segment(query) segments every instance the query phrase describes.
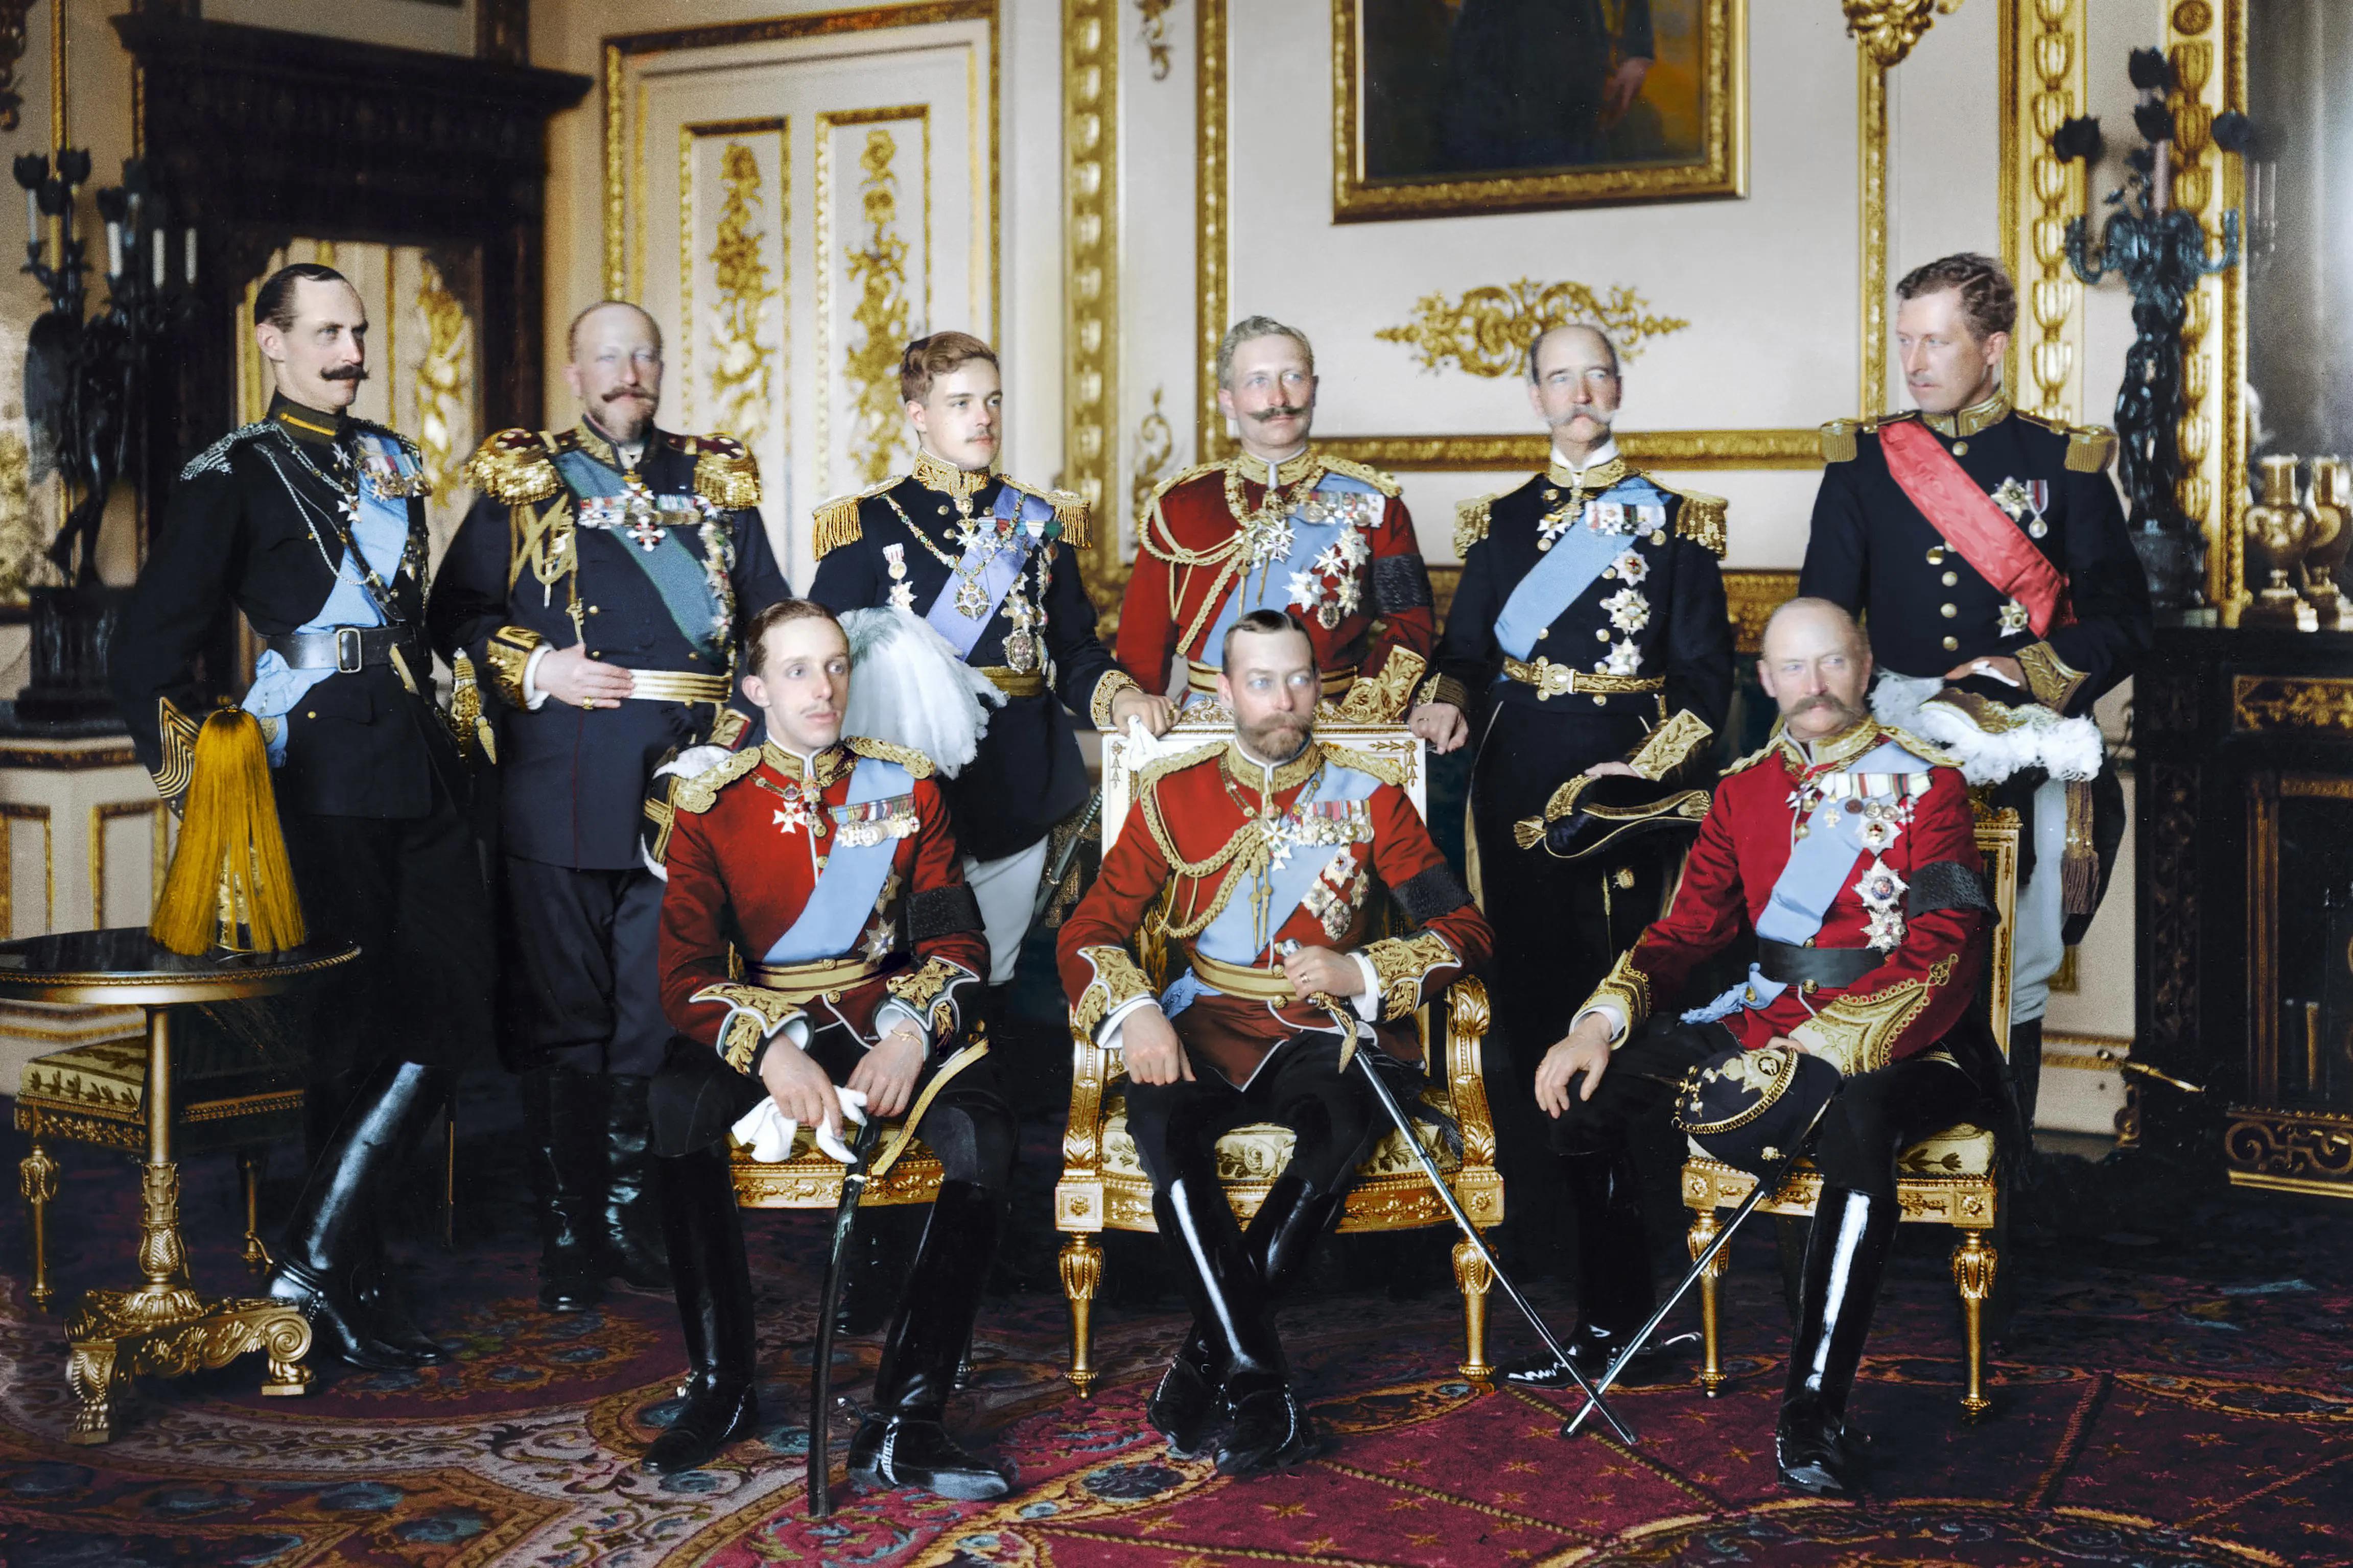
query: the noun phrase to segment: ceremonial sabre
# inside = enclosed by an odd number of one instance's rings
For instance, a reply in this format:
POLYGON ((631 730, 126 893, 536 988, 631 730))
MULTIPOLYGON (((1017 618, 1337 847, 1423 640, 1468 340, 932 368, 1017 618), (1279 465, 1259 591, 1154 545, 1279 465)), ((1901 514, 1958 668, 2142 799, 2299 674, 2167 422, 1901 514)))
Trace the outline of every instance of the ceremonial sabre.
MULTIPOLYGON (((1423 1169, 1440 1200, 1497 1283, 1531 1324, 1588 1400, 1587 1410, 1598 1408, 1624 1443, 1636 1444, 1636 1436, 1602 1398, 1607 1382, 1599 1390, 1583 1376, 1542 1319, 1503 1269, 1455 1195, 1430 1151, 1415 1133, 1407 1114, 1380 1074, 1368 1051, 1354 1052, 1383 1107, 1423 1169)), ((1317 993, 1311 1000, 1329 1013, 1352 1040, 1357 1024, 1347 1005, 1327 993, 1317 993)), ((1279 944, 1285 955, 1299 949, 1295 941, 1279 944)))
POLYGON ((844 1265, 859 1205, 869 1181, 871 1158, 881 1132, 881 1118, 871 1115, 858 1130, 852 1147, 853 1160, 845 1166, 841 1192, 833 1220, 828 1261, 822 1289, 813 1363, 807 1479, 807 1505, 810 1517, 821 1519, 830 1516, 828 1418, 829 1415, 831 1360, 844 1265))

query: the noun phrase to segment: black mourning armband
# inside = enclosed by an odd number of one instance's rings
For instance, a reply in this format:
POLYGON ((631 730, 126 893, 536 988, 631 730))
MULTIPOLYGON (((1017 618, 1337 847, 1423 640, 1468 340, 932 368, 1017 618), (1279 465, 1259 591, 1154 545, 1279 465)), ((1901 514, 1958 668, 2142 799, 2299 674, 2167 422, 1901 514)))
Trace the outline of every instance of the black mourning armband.
POLYGON ((1373 563, 1372 586, 1375 608, 1385 613, 1432 607, 1433 595, 1424 559, 1419 552, 1377 558, 1373 563))
POLYGON ((909 941, 914 943, 963 931, 983 931, 983 921, 976 896, 968 884, 962 883, 913 892, 905 904, 909 941))
POLYGON ((1472 902, 1468 888, 1446 863, 1440 860, 1393 889, 1395 900, 1412 925, 1419 927, 1472 902))
POLYGON ((1975 909, 1995 913, 1981 876, 1953 860, 1939 860, 1914 869, 1907 894, 1907 914, 1911 919, 1950 909, 1975 909))

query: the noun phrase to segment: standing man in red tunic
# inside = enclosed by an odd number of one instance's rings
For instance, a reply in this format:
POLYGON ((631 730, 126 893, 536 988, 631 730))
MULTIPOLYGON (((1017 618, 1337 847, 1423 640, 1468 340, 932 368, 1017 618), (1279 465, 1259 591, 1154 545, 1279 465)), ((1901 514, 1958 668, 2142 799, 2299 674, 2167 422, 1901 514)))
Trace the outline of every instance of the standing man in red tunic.
POLYGON ((1158 1231, 1176 1256, 1196 1322, 1147 1406, 1147 1416, 1179 1458, 1198 1453, 1222 1422, 1215 1459, 1221 1474, 1242 1475, 1294 1465, 1320 1451, 1320 1438, 1290 1380, 1271 1309, 1338 1215, 1359 1158, 1383 1128, 1377 1097, 1349 1063, 1360 1048, 1377 1067, 1418 1080, 1422 1066, 1414 1013, 1490 952, 1493 933, 1430 837, 1407 792, 1409 764, 1319 743, 1312 734, 1319 691, 1316 650, 1307 627, 1281 611, 1252 610, 1224 635, 1217 698, 1235 714, 1235 736, 1145 770, 1125 827, 1059 938, 1059 960, 1075 1027, 1124 1058, 1129 1130, 1152 1184, 1158 1231), (1216 1177, 1216 1142, 1226 1131, 1261 1121, 1294 1130, 1293 1153, 1244 1235, 1216 1177), (1186 971, 1157 993, 1134 963, 1130 944, 1165 890, 1167 947, 1186 971), (1370 942, 1376 883, 1394 898, 1410 933, 1370 942))
POLYGON ((911 1486, 962 1500, 1000 1497, 1010 1489, 1006 1469, 965 1453, 942 1425, 1001 1226, 1017 1133, 990 1061, 948 1058, 988 961, 978 907, 963 878, 944 799, 929 760, 910 750, 840 733, 849 697, 850 653, 840 626, 819 605, 786 599, 763 611, 747 627, 745 695, 766 717, 766 742, 678 786, 659 849, 667 876, 659 943, 661 1006, 679 1034, 651 1092, 666 1236, 691 1366, 684 1404, 645 1460, 659 1474, 698 1468, 753 1429, 757 1417, 752 1292, 727 1152, 729 1129, 787 1123, 817 1130, 819 1142, 839 1148, 845 1089, 861 1096, 867 1115, 909 1118, 944 1171, 909 1280, 889 1330, 871 1404, 850 1449, 850 1473, 871 1486, 911 1486))
POLYGON ((1124 602, 1116 650, 1122 667, 1149 692, 1170 689, 1172 658, 1182 654, 1193 700, 1215 692, 1224 636, 1242 616, 1261 609, 1290 613, 1305 626, 1315 652, 1322 694, 1351 719, 1386 722, 1402 716, 1433 650, 1436 631, 1430 585, 1411 521, 1394 479, 1360 464, 1312 450, 1309 442, 1317 384, 1312 348, 1303 333, 1265 316, 1251 316, 1229 328, 1218 349, 1219 406, 1239 426, 1240 455, 1185 470, 1158 488, 1139 521, 1139 550, 1124 602))

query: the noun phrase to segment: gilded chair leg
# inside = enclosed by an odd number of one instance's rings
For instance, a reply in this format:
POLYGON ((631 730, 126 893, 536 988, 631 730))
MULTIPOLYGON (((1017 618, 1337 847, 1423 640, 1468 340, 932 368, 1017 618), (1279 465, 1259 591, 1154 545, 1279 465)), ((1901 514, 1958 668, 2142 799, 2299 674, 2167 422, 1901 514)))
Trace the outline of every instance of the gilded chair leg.
POLYGON ((1972 1228, 1965 1231, 1950 1259, 1953 1277, 1961 1295, 1965 1321, 1967 1364, 1967 1389, 1961 1405, 1964 1422, 1973 1423, 1987 1415, 1992 1405, 1984 1389, 1983 1314, 1996 1278, 1999 1257, 1997 1249, 1985 1244, 1983 1231, 1972 1228))
POLYGON ((1059 1256, 1059 1268, 1068 1300, 1071 1329, 1071 1357, 1067 1377, 1082 1399, 1090 1396, 1099 1375, 1091 1362, 1091 1310, 1102 1277, 1103 1251, 1086 1233, 1073 1233, 1059 1256))
POLYGON ((1492 1272, 1477 1248, 1467 1239, 1458 1241, 1452 1250, 1452 1265, 1463 1302, 1467 1360, 1457 1369, 1481 1394, 1493 1391, 1493 1369, 1484 1355, 1492 1272))
POLYGON ((30 1212, 33 1274, 28 1299, 35 1310, 47 1311, 54 1300, 54 1291, 48 1281, 46 1248, 46 1209, 57 1195, 58 1166, 36 1140, 20 1164, 20 1189, 30 1212))
MULTIPOLYGON (((1710 1397, 1719 1394, 1728 1380, 1721 1367, 1718 1317, 1718 1281, 1726 1271, 1728 1254, 1720 1252, 1703 1273, 1699 1282, 1702 1313, 1704 1363, 1700 1380, 1704 1393, 1710 1397)), ((1715 1208, 1694 1210, 1694 1218, 1687 1237, 1687 1247, 1694 1261, 1704 1251, 1717 1232, 1718 1224, 1715 1208)))
POLYGON ((259 1233, 258 1219, 258 1199, 262 1160, 255 1150, 239 1150, 237 1156, 244 1211, 244 1247, 242 1259, 250 1271, 258 1275, 265 1273, 272 1268, 273 1261, 259 1233))

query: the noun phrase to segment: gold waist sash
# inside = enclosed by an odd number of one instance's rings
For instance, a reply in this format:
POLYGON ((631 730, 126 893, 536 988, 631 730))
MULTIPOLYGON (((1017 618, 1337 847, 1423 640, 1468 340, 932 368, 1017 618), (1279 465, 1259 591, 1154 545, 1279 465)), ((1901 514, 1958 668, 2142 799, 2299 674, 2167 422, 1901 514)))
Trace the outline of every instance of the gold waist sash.
POLYGON ((1042 671, 1018 671, 1007 667, 975 667, 1009 698, 1029 698, 1044 695, 1047 689, 1045 676, 1042 671))
POLYGON ((1535 688, 1540 700, 1568 694, 1607 695, 1652 693, 1663 690, 1663 677, 1628 677, 1580 671, 1541 657, 1530 663, 1506 657, 1502 670, 1507 679, 1535 688))
POLYGON ((1242 998, 1287 1005, 1300 1000, 1283 970, 1236 965, 1220 962, 1190 948, 1186 954, 1196 977, 1219 992, 1242 998))
MULTIPOLYGON (((1324 699, 1335 700, 1345 695, 1356 680, 1356 671, 1351 668, 1321 671, 1321 694, 1324 699)), ((1190 691, 1214 696, 1220 668, 1188 660, 1187 682, 1190 691)))
POLYGON ((701 672, 628 668, 632 680, 631 700, 686 703, 725 703, 730 698, 733 683, 723 675, 701 672))
POLYGON ((748 966, 747 978, 751 983, 783 994, 797 1006, 821 998, 837 1003, 843 991, 884 972, 881 961, 845 958, 801 964, 781 965, 754 964, 748 966))

